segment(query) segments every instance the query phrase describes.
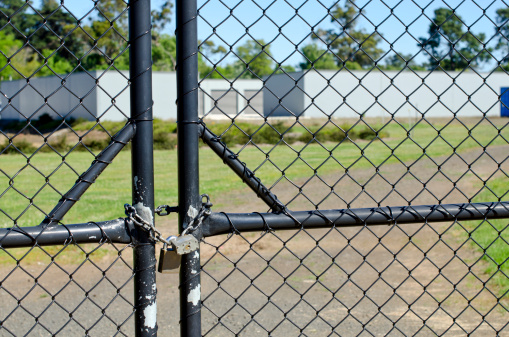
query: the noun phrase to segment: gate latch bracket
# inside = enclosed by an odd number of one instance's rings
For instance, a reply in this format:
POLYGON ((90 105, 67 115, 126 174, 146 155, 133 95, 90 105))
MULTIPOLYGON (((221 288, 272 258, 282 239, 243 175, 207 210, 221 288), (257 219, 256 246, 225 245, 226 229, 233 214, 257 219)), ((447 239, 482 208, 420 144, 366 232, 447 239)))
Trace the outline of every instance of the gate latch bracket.
POLYGON ((177 213, 179 212, 179 208, 178 206, 160 205, 162 206, 158 206, 155 210, 155 213, 159 215, 160 216, 166 216, 170 214, 171 213, 177 213))

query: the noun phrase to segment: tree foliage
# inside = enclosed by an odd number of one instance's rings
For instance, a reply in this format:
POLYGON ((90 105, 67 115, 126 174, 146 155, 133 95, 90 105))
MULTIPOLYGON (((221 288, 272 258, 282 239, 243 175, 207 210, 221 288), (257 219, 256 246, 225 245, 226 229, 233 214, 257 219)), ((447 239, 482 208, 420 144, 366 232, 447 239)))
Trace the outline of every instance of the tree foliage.
MULTIPOLYGON (((0 0, 0 79, 14 79, 35 76, 46 76, 74 72, 113 68, 123 70, 129 68, 128 41, 128 17, 126 0, 104 0, 91 2, 91 11, 86 19, 77 18, 64 7, 61 0, 0 0)), ((384 52, 380 46, 381 37, 378 32, 367 33, 361 22, 365 14, 354 0, 340 0, 330 9, 331 28, 313 28, 310 43, 301 47, 302 61, 297 66, 303 69, 370 69, 377 67, 383 70, 394 70, 405 69, 422 70, 424 66, 416 64, 412 56, 396 52, 386 55, 381 63, 384 52)), ((419 46, 428 54, 427 69, 459 70, 480 67, 490 60, 491 49, 485 49, 485 33, 474 34, 457 13, 447 8, 437 8, 429 27, 427 36, 420 38, 419 46)), ((199 72, 202 78, 262 78, 274 73, 294 71, 292 67, 280 64, 272 57, 270 46, 262 39, 250 39, 228 47, 207 40, 200 44, 200 52, 198 56, 199 72)), ((176 66, 176 37, 162 32, 169 25, 174 3, 170 0, 152 10, 152 57, 154 70, 174 71, 176 66)), ((500 66, 509 70, 509 9, 505 7, 496 10, 496 37, 491 39, 497 42, 496 48, 500 59, 500 66)))
POLYGON ((224 46, 216 46, 213 41, 208 40, 200 44, 199 65, 199 73, 202 78, 244 78, 249 79, 262 78, 273 73, 276 67, 270 52, 270 45, 266 44, 263 40, 248 40, 236 48, 234 53, 229 54, 227 50, 224 46), (234 62, 225 62, 229 55, 234 57, 234 62))
POLYGON ((311 43, 301 48, 304 60, 300 65, 301 69, 338 69, 335 56, 328 50, 322 49, 315 43, 311 43))
POLYGON ((496 13, 497 14, 496 19, 497 26, 496 31, 497 36, 498 34, 497 48, 502 54, 500 62, 503 68, 509 71, 509 8, 505 7, 497 10, 496 13))
POLYGON ((381 69, 386 70, 395 70, 410 69, 416 71, 421 70, 425 70, 425 66, 417 64, 413 58, 413 55, 409 54, 404 54, 394 53, 394 54, 385 58, 385 65, 380 66, 381 69))
POLYGON ((489 55, 484 48, 485 34, 483 33, 475 35, 469 30, 465 31, 465 25, 461 17, 452 10, 447 8, 439 8, 434 11, 434 17, 428 29, 428 37, 421 37, 419 46, 426 50, 429 56, 429 62, 428 66, 430 70, 438 69, 449 70, 461 70, 470 67, 476 67, 481 65, 489 59, 489 55))
MULTIPOLYGON (((128 15, 126 2, 122 0, 103 0, 93 3, 93 9, 86 19, 80 21, 64 8, 61 1, 53 0, 42 0, 38 9, 32 1, 18 0, 1 0, 0 5, 0 25, 4 28, 0 29, 0 78, 8 79, 69 73, 75 71, 88 71, 113 67, 120 70, 129 69, 128 40, 128 15)), ((154 27, 152 31, 154 70, 175 70, 176 47, 175 37, 160 32, 169 24, 173 5, 171 1, 165 1, 162 6, 152 11, 152 23, 154 27)))
POLYGON ((340 67, 344 66, 355 69, 366 68, 372 68, 383 52, 378 46, 380 39, 376 32, 372 33, 367 33, 364 29, 357 27, 362 17, 361 13, 354 0, 345 0, 337 3, 331 12, 331 22, 337 27, 330 29, 318 29, 312 38, 317 42, 325 44, 330 51, 336 55, 336 64, 340 67))
POLYGON ((239 69, 241 78, 261 78, 272 73, 273 71, 274 63, 270 53, 270 45, 265 44, 264 40, 252 41, 254 40, 249 40, 237 48, 236 53, 239 58, 235 65, 239 69))

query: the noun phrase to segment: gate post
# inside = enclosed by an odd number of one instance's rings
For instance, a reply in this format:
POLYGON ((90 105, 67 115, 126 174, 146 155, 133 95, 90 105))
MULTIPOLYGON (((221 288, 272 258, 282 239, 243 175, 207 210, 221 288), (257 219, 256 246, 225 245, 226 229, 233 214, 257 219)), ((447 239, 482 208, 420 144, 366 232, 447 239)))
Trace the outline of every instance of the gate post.
MULTIPOLYGON (((138 214, 147 222, 154 224, 154 177, 153 154, 152 89, 151 28, 151 11, 150 0, 130 0, 129 5, 130 79, 131 83, 130 90, 131 119, 136 128, 136 133, 132 141, 132 202, 138 214)), ((155 254, 155 244, 149 237, 149 232, 138 230, 134 250, 134 287, 135 319, 135 332, 138 337, 157 336, 156 282, 155 267, 156 263, 155 254)))
MULTIPOLYGON (((179 229, 181 233, 196 216, 201 207, 201 200, 199 191, 198 142, 199 133, 198 102, 198 58, 197 21, 197 0, 176 0, 176 7, 177 71, 177 110, 178 132, 178 151, 179 229)), ((200 252, 198 250, 190 254, 183 255, 180 270, 180 322, 181 336, 190 337, 196 337, 201 336, 201 295, 200 272, 200 252)), ((202 236, 201 227, 191 233, 200 240, 202 236)))

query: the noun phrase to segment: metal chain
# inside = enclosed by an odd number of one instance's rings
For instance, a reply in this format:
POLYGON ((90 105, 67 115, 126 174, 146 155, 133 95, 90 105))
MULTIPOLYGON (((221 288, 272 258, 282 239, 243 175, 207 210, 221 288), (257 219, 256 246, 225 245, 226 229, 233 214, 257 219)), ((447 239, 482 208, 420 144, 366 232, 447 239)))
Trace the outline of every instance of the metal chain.
MULTIPOLYGON (((158 229, 152 224, 145 220, 139 215, 134 207, 129 204, 125 204, 124 206, 126 217, 135 225, 150 233, 150 238, 156 242, 161 242, 168 245, 171 245, 171 240, 166 239, 158 229)), ((191 221, 181 234, 182 236, 194 231, 201 226, 205 217, 211 214, 211 207, 214 205, 210 202, 210 198, 206 193, 201 196, 202 200, 202 206, 196 218, 191 221), (207 201, 203 201, 204 198, 207 201)), ((178 207, 171 207, 167 205, 162 205, 156 208, 155 213, 161 216, 167 215, 171 212, 178 210, 178 207)))
POLYGON ((176 213, 179 211, 178 206, 160 205, 155 209, 155 213, 160 216, 166 216, 170 214, 171 213, 176 213))
POLYGON ((170 241, 164 238, 161 232, 152 224, 151 224, 139 216, 135 208, 129 204, 124 205, 126 215, 133 224, 141 228, 149 233, 152 240, 156 242, 161 242, 168 245, 171 245, 170 241))
POLYGON ((181 234, 182 236, 194 231, 201 226, 202 223, 205 217, 211 214, 211 209, 210 209, 213 205, 210 201, 210 197, 206 194, 202 194, 204 195, 201 195, 202 202, 202 206, 196 218, 188 224, 188 225, 181 234), (207 199, 204 203, 203 199, 207 199))

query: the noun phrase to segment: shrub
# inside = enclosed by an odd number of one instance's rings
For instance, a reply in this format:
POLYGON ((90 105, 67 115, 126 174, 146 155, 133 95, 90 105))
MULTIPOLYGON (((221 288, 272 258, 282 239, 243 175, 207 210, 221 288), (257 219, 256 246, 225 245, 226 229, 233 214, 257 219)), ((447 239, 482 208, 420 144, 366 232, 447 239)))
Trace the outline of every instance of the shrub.
POLYGON ((275 144, 281 140, 281 135, 275 130, 270 126, 265 124, 252 136, 253 141, 257 144, 275 144))
MULTIPOLYGON (((47 113, 43 113, 37 120, 33 121, 32 120, 32 124, 38 131, 43 133, 53 131, 65 126, 66 125, 62 126, 62 120, 61 118, 55 119, 52 117, 47 113)), ((67 123, 70 124, 72 123, 73 119, 67 119, 67 123)))
POLYGON ((209 128, 212 132, 220 138, 222 142, 228 146, 232 146, 238 144, 246 144, 249 140, 249 136, 251 132, 250 128, 254 125, 245 123, 239 123, 232 126, 231 123, 212 123, 209 128))
MULTIPOLYGON (((44 133, 57 130, 58 128, 62 128, 66 127, 61 118, 56 119, 52 117, 47 113, 43 113, 38 119, 34 119, 30 120, 31 125, 38 130, 38 132, 44 133)), ((23 121, 14 121, 7 123, 3 129, 14 132, 18 132, 27 126, 28 122, 27 119, 23 121)), ((66 123, 69 125, 76 125, 78 124, 73 117, 66 119, 66 123)), ((23 131, 29 133, 37 133, 32 127, 28 127, 23 131)))
POLYGON ((173 134, 162 131, 159 131, 154 133, 154 149, 159 150, 174 150, 177 144, 177 138, 176 134, 173 134))
POLYGON ((102 131, 106 130, 109 134, 113 136, 114 135, 124 127, 125 123, 126 122, 120 121, 121 122, 107 121, 103 121, 93 130, 102 131))
MULTIPOLYGON (((298 139, 300 141, 305 142, 309 142, 313 139, 313 135, 315 139, 322 143, 325 142, 336 142, 336 143, 340 142, 346 138, 346 134, 344 130, 348 130, 349 126, 343 127, 343 130, 335 126, 327 126, 321 129, 318 127, 312 127, 308 129, 313 133, 312 135, 309 131, 304 131, 298 139)), ((350 131, 348 134, 352 140, 352 136, 354 136, 354 132, 350 131)))
MULTIPOLYGON (((106 148, 109 144, 110 143, 109 139, 85 139, 81 142, 89 149, 95 152, 99 152, 106 148)), ((85 150, 85 149, 86 148, 82 147, 81 148, 85 150)))
POLYGON ((56 151, 61 152, 66 152, 72 147, 68 144, 67 140, 67 136, 65 135, 64 135, 55 140, 55 141, 50 142, 51 147, 53 147, 56 151))
POLYGON ((7 123, 4 128, 5 130, 10 131, 18 132, 23 129, 24 126, 26 126, 27 122, 17 121, 13 121, 8 123, 7 123))
POLYGON ((270 125, 267 124, 263 125, 261 129, 253 135, 253 141, 258 144, 275 144, 279 142, 283 138, 290 143, 290 137, 286 134, 283 135, 283 133, 287 132, 288 128, 284 124, 284 123, 280 121, 276 121, 270 125))
POLYGON ((76 131, 87 131, 93 128, 97 131, 103 132, 107 131, 110 135, 114 135, 124 127, 125 123, 124 121, 103 121, 99 124, 95 121, 87 121, 83 120, 82 122, 78 123, 77 122, 72 124, 72 128, 76 131))
POLYGON ((76 129, 77 126, 78 128, 81 124, 88 123, 88 122, 89 121, 82 117, 78 117, 80 118, 74 119, 72 120, 70 124, 73 128, 74 129, 76 129))
POLYGON ((358 137, 361 139, 367 140, 387 138, 390 134, 388 132, 383 130, 381 131, 376 127, 369 128, 367 127, 363 127, 362 129, 358 131, 358 137))
POLYGON ((175 122, 171 121, 164 121, 158 118, 154 119, 153 124, 154 134, 161 132, 164 132, 169 134, 172 133, 176 133, 177 131, 177 125, 175 122))
MULTIPOLYGON (((94 121, 87 121, 83 119, 82 121, 78 122, 78 120, 76 120, 76 122, 72 124, 72 128, 76 131, 87 131, 91 129, 97 123, 94 121)), ((97 128, 97 130, 104 131, 100 128, 97 128)))
POLYGON ((45 144, 41 147, 39 151, 42 152, 51 152, 56 151, 60 153, 66 152, 70 150, 72 146, 68 144, 67 137, 68 136, 64 135, 52 141, 51 141, 47 144, 45 144))
POLYGON ((33 153, 36 149, 34 146, 25 139, 20 139, 18 140, 14 140, 11 145, 8 140, 5 141, 3 145, 0 146, 0 153, 3 154, 18 154, 19 152, 20 151, 25 154, 33 153))

